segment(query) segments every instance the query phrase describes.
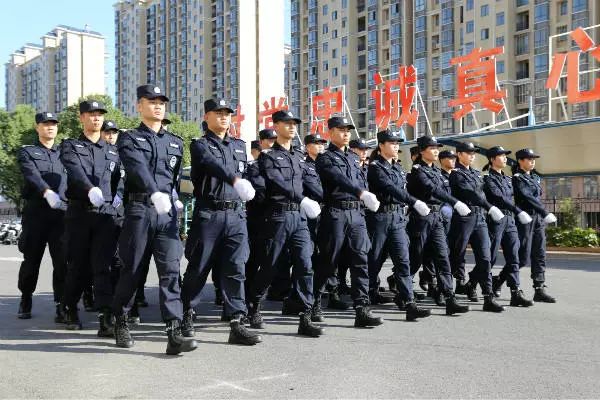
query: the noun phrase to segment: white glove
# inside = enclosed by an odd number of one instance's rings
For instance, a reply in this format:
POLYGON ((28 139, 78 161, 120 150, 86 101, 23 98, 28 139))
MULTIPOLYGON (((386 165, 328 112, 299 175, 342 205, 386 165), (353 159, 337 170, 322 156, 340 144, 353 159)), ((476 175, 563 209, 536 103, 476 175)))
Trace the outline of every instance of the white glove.
POLYGON ((166 214, 171 210, 172 206, 170 197, 165 193, 160 192, 156 192, 151 195, 151 199, 158 214, 166 214))
POLYGON ((425 216, 429 215, 430 211, 431 211, 427 205, 422 201, 421 200, 417 200, 413 207, 417 212, 419 215, 424 216, 425 216))
POLYGON ((362 200, 365 206, 370 210, 374 212, 375 212, 379 209, 380 203, 377 198, 374 194, 368 191, 363 191, 363 192, 360 197, 360 200, 362 200))
POLYGON ((471 212, 471 211, 468 206, 464 203, 460 201, 459 201, 454 205, 454 209, 459 213, 459 215, 464 217, 465 216, 469 215, 471 212))
POLYGON ((544 218, 544 222, 548 223, 546 224, 551 224, 556 222, 557 221, 557 217, 552 213, 550 213, 545 217, 544 218))
POLYGON ((232 185, 240 197, 242 201, 249 201, 253 199, 255 195, 255 191, 251 184, 248 180, 244 179, 239 179, 232 185))
POLYGON ((517 216, 520 223, 523 224, 528 224, 532 222, 532 219, 530 215, 524 211, 521 211, 517 216))
POLYGON ((310 219, 314 219, 318 217, 321 211, 319 204, 315 201, 306 197, 304 197, 301 202, 300 205, 301 209, 305 212, 306 216, 310 219))
POLYGON ((178 212, 183 210, 184 206, 184 205, 180 200, 176 200, 175 203, 174 202, 176 208, 178 212))
POLYGON ((88 191, 88 197, 90 201, 95 207, 100 207, 103 203, 104 205, 104 196, 100 188, 96 187, 94 187, 88 191))
POLYGON ((113 199, 112 206, 115 208, 117 208, 122 204, 122 200, 120 196, 119 195, 115 195, 113 199))
POLYGON ((500 209, 495 206, 492 206, 488 211, 488 213, 491 217, 493 221, 498 222, 505 216, 500 209))
POLYGON ((51 208, 54 209, 60 208, 62 204, 62 200, 60 198, 58 194, 51 190, 46 190, 43 196, 46 200, 51 208))

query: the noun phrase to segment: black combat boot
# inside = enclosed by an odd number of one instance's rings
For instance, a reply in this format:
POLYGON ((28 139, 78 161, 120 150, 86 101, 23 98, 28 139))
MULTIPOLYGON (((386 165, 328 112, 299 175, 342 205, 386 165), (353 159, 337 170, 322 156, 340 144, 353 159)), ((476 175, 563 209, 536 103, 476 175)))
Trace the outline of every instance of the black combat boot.
POLYGON ((339 288, 335 287, 330 290, 328 300, 327 308, 331 309, 342 310, 347 310, 350 306, 342 300, 339 294, 338 289, 339 288))
POLYGON ((166 350, 166 354, 171 355, 176 355, 182 352, 189 352, 195 350, 197 347, 197 343, 194 339, 186 338, 182 335, 181 326, 181 322, 177 319, 167 321, 166 325, 166 329, 168 338, 168 342, 166 350))
POLYGON ((484 300, 483 311, 490 312, 494 312, 499 313, 505 311, 504 307, 496 302, 495 297, 491 292, 490 294, 486 295, 484 295, 484 300))
POLYGON ((98 337, 114 337, 114 330, 115 330, 112 319, 113 319, 112 312, 109 308, 104 308, 98 315, 99 324, 99 328, 97 334, 98 337))
POLYGON ((421 289, 425 292, 429 292, 430 282, 423 277, 425 271, 420 271, 419 274, 419 285, 421 289))
POLYGON ((188 338, 195 336, 194 319, 194 311, 192 307, 183 312, 183 318, 181 324, 181 331, 183 336, 188 338))
POLYGON ((424 293, 413 291, 413 295, 415 300, 419 300, 420 301, 425 299, 426 297, 424 293))
POLYGON ((517 287, 516 289, 511 289, 511 295, 510 306, 515 307, 528 307, 533 306, 534 302, 524 297, 523 291, 521 290, 517 287))
POLYGON ((427 296, 433 299, 435 299, 435 297, 437 293, 437 287, 435 284, 431 283, 428 285, 427 296))
POLYGON ((463 280, 456 279, 455 292, 455 294, 466 295, 467 293, 466 288, 467 290, 466 282, 463 280))
POLYGON ((380 317, 375 317, 372 313, 368 306, 357 306, 356 309, 355 321, 354 326, 357 327, 372 327, 377 326, 383 324, 384 320, 380 317))
POLYGON ((394 275, 391 275, 386 278, 386 279, 388 283, 388 287, 390 292, 398 293, 397 292, 397 286, 396 281, 394 275))
POLYGON ((502 288, 504 282, 499 275, 492 277, 492 290, 495 297, 500 297, 502 288))
POLYGON ((289 296, 284 299, 282 307, 282 315, 292 315, 296 316, 304 311, 304 305, 294 297, 289 296))
POLYGON ((401 298, 399 294, 396 294, 395 299, 394 297, 394 302, 397 306, 400 311, 405 311, 407 302, 401 298))
POLYGON ((82 297, 84 309, 87 312, 92 312, 96 310, 94 302, 93 289, 90 287, 84 290, 82 297))
POLYGON ((469 310, 469 306, 463 305, 458 304, 454 295, 453 295, 446 298, 446 315, 453 315, 459 313, 467 313, 469 310))
POLYGON ((60 304, 61 303, 56 303, 56 307, 55 320, 54 318, 55 323, 60 323, 58 324, 66 323, 66 311, 64 305, 60 304))
POLYGON ((477 285, 476 283, 472 281, 468 281, 465 286, 466 295, 471 302, 478 302, 479 300, 477 293, 477 285))
POLYGON ((249 307, 248 306, 248 311, 247 320, 251 328, 256 329, 264 329, 264 322, 262 314, 260 312, 260 308, 261 304, 259 300, 258 302, 251 303, 249 307))
POLYGON ((254 345, 258 343, 262 342, 262 336, 248 330, 242 323, 240 317, 233 317, 230 323, 230 329, 231 327, 228 343, 232 344, 249 345, 254 345))
POLYGON ((132 325, 135 325, 140 324, 141 320, 137 303, 134 302, 128 314, 128 323, 132 325))
POLYGON ((319 337, 324 333, 322 328, 313 323, 311 320, 310 310, 306 312, 300 313, 300 318, 298 330, 298 334, 303 336, 314 337, 319 337))
POLYGON ((556 303, 556 299, 550 295, 545 291, 546 286, 542 283, 535 283, 534 285, 535 293, 532 301, 539 302, 552 303, 556 303))
POLYGON ((431 314, 430 310, 424 309, 417 306, 415 302, 408 302, 406 305, 406 320, 409 321, 414 321, 418 318, 422 318, 429 317, 431 314))
POLYGON ((128 318, 126 314, 116 317, 115 321, 114 332, 116 344, 117 347, 126 348, 130 348, 134 346, 134 341, 131 336, 129 329, 128 322, 128 318))
POLYGON ((223 304, 223 298, 222 294, 220 290, 215 289, 215 297, 214 304, 217 305, 222 306, 223 304))
POLYGON ((444 295, 440 287, 438 287, 440 286, 436 287, 435 293, 433 298, 436 305, 441 306, 445 306, 446 304, 445 296, 444 295))
POLYGON ((324 322, 324 318, 323 313, 321 306, 321 295, 316 295, 315 298, 311 313, 311 321, 314 322, 324 322))
POLYGON ((21 296, 21 300, 19 305, 18 316, 19 319, 30 319, 31 317, 32 301, 32 295, 30 294, 24 294, 21 296))
POLYGON ((82 328, 82 324, 79 318, 77 306, 72 306, 74 307, 66 307, 66 327, 64 327, 68 330, 81 330, 82 328))

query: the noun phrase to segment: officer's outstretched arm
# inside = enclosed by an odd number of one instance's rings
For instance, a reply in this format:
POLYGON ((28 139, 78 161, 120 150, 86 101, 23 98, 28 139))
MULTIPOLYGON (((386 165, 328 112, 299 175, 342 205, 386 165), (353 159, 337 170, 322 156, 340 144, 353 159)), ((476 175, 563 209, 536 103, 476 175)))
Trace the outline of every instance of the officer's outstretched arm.
POLYGON ((375 191, 375 187, 379 188, 382 191, 392 196, 395 200, 412 206, 417 200, 415 197, 411 196, 405 188, 400 187, 393 182, 383 170, 383 169, 376 164, 369 166, 367 175, 370 189, 371 191, 375 191))
POLYGON ((353 184, 350 178, 340 172, 337 167, 333 163, 330 157, 322 154, 317 157, 316 164, 317 172, 323 182, 330 182, 348 192, 354 193, 358 198, 364 190, 358 186, 353 184))
POLYGON ((285 180, 279 169, 275 165, 274 161, 267 153, 261 153, 258 160, 260 173, 263 175, 267 184, 275 185, 280 193, 284 194, 290 200, 299 203, 302 201, 303 196, 295 194, 293 189, 290 185, 285 183, 285 180))
POLYGON ((516 192, 518 191, 530 205, 532 208, 545 217, 550 213, 545 210, 544 206, 538 198, 534 195, 533 190, 529 182, 526 182, 525 178, 520 175, 514 175, 513 178, 513 186, 516 192))
POLYGON ((427 177, 425 173, 420 169, 413 168, 412 173, 415 175, 412 180, 420 185, 422 190, 439 200, 446 203, 450 204, 453 206, 460 201, 454 197, 446 192, 442 187, 435 185, 432 180, 427 177))
POLYGON ((495 183, 492 180, 489 175, 484 177, 484 192, 488 201, 494 204, 501 204, 503 208, 510 210, 515 214, 519 214, 522 210, 519 208, 511 201, 504 196, 500 187, 495 183))
POLYGON ((46 182, 42 177, 40 173, 28 152, 24 149, 20 149, 18 153, 18 161, 20 168, 25 180, 39 191, 40 195, 43 195, 46 190, 50 189, 49 185, 46 182))
POLYGON ((222 164, 214 157, 208 148, 206 142, 203 140, 192 140, 190 147, 191 158, 193 164, 207 173, 232 185, 236 177, 232 172, 226 170, 222 164))
POLYGON ((159 191, 153 176, 149 171, 147 162, 141 150, 137 148, 134 140, 129 132, 124 132, 118 136, 117 145, 120 159, 124 166, 127 177, 136 187, 144 188, 144 192, 152 194, 159 191))
POLYGON ((458 171, 453 172, 455 173, 450 174, 450 178, 449 178, 453 193, 453 195, 455 190, 462 195, 470 204, 482 207, 488 210, 493 206, 487 201, 482 191, 476 191, 472 189, 471 184, 467 180, 462 172, 458 171))
POLYGON ((315 201, 319 202, 323 202, 323 189, 321 184, 318 178, 309 176, 305 173, 303 173, 303 192, 304 196, 308 197, 315 201))
POLYGON ((69 185, 74 185, 87 194, 94 186, 89 179, 84 170, 81 164, 81 161, 75 150, 73 142, 70 140, 64 140, 60 147, 60 158, 63 165, 67 171, 67 174, 73 178, 69 180, 69 185))

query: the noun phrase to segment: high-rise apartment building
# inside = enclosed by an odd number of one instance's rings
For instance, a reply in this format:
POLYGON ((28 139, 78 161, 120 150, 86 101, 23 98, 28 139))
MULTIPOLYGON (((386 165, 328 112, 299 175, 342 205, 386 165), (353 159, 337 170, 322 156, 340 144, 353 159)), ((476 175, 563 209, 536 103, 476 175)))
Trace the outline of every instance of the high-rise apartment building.
POLYGON ((256 114, 258 104, 270 97, 284 95, 284 21, 283 2, 263 0, 124 0, 115 4, 116 53, 116 105, 127 114, 135 115, 136 88, 140 84, 153 83, 163 87, 170 99, 169 111, 180 115, 185 120, 201 121, 203 113, 203 100, 215 97, 228 99, 235 108, 239 104, 245 117, 242 127, 243 136, 254 138, 257 129, 256 114))
POLYGON ((60 25, 42 37, 42 44, 27 44, 12 54, 6 66, 6 109, 11 111, 19 104, 29 104, 39 111, 43 110, 59 112, 76 101, 82 96, 105 93, 105 58, 104 37, 97 32, 60 25))
MULTIPOLYGON (((452 117, 454 110, 447 105, 456 95, 456 67, 449 65, 452 58, 470 53, 475 48, 489 49, 504 45, 504 54, 497 57, 497 78, 501 87, 507 89, 506 109, 512 118, 529 112, 531 96, 536 120, 540 122, 548 119, 548 91, 545 86, 549 70, 549 36, 600 23, 600 2, 585 0, 329 0, 291 0, 291 89, 289 93, 291 106, 305 121, 310 118, 310 94, 325 87, 345 85, 347 101, 360 135, 374 135, 376 128, 374 123, 373 74, 378 71, 383 75, 398 72, 398 66, 414 64, 418 72, 418 85, 434 135, 473 131, 494 122, 490 112, 479 112, 464 119, 462 125, 452 117)), ((600 110, 597 102, 566 106, 569 120, 599 115, 600 110)), ((566 35, 553 42, 552 54, 573 49, 574 44, 566 35)), ((559 102, 553 102, 552 119, 558 121, 565 119, 559 102)), ((597 67, 593 57, 583 55, 581 70, 597 67)), ((590 88, 594 83, 590 75, 581 75, 580 89, 590 88)), ((427 125, 422 112, 418 124, 420 134, 427 132, 427 125)), ((513 126, 526 125, 529 119, 523 118, 514 122, 513 126)), ((600 43, 600 36, 591 31, 590 35, 600 43)), ((495 122, 505 119, 505 113, 500 113, 495 122)), ((307 123, 302 131, 309 132, 307 123)))

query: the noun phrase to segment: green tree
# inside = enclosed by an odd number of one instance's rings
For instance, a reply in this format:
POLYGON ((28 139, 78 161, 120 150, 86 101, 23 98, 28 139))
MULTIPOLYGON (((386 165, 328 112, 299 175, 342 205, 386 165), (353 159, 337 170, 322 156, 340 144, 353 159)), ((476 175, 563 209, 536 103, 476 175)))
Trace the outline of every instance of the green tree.
POLYGON ((179 116, 175 114, 170 113, 166 116, 172 123, 168 126, 168 130, 173 133, 177 135, 182 137, 184 141, 184 154, 182 164, 183 168, 184 167, 190 166, 190 157, 189 146, 192 139, 201 136, 200 128, 193 122, 187 122, 182 120, 179 116))
POLYGON ((22 205, 21 192, 23 182, 23 178, 17 160, 17 153, 20 147, 25 144, 32 144, 38 136, 34 128, 35 124, 35 111, 32 107, 25 105, 19 105, 10 113, 0 109, 0 190, 3 196, 15 204, 19 211, 22 205))
POLYGON ((559 212, 560 218, 558 222, 559 227, 564 230, 571 230, 577 228, 580 224, 580 220, 581 216, 579 207, 575 204, 571 198, 566 198, 561 200, 559 206, 559 212))

